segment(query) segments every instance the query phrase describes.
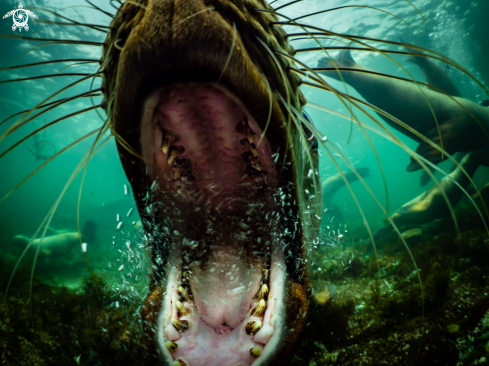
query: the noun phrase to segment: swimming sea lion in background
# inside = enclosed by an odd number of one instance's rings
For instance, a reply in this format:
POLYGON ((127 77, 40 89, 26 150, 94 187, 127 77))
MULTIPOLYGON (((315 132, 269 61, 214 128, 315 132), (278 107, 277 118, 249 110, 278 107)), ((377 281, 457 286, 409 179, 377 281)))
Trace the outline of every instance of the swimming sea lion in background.
MULTIPOLYGON (((344 171, 344 172, 336 174, 330 177, 323 181, 322 185, 323 197, 323 207, 327 208, 333 198, 338 190, 346 185, 344 178, 351 184, 359 179, 356 174, 352 171, 344 171)), ((365 178, 369 176, 370 169, 365 167, 361 167, 356 169, 358 174, 363 178, 365 178)))
MULTIPOLYGON (((79 232, 66 229, 57 230, 49 226, 48 229, 55 234, 43 238, 41 245, 40 254, 48 256, 52 258, 61 257, 76 247, 80 248, 79 232)), ((81 231, 82 241, 89 243, 93 243, 97 237, 97 224, 92 220, 86 220, 81 231)), ((21 234, 13 236, 13 241, 14 245, 24 248, 27 246, 31 239, 31 238, 21 234)), ((38 238, 33 240, 29 249, 32 251, 37 251, 37 248, 42 238, 38 238)))
MULTIPOLYGON (((418 85, 402 80, 392 79, 369 73, 373 71, 356 63, 352 58, 349 50, 342 50, 334 62, 328 58, 319 59, 318 67, 333 69, 329 71, 319 71, 325 75, 340 80, 336 67, 341 68, 341 75, 344 81, 360 93, 365 100, 400 120, 440 146, 439 132, 441 134, 444 150, 449 153, 474 151, 485 147, 489 142, 489 109, 464 98, 447 96, 427 88, 422 88, 422 93, 418 85), (440 131, 437 129, 433 113, 436 115, 440 131)), ((409 137, 421 143, 415 151, 435 164, 447 158, 437 150, 421 140, 416 136, 388 118, 381 116, 389 125, 409 137)), ((422 168, 411 157, 411 163, 407 168, 408 172, 422 168)))
POLYGON ((150 292, 146 299, 143 315, 150 345, 163 364, 202 365, 287 365, 290 361, 290 354, 306 324, 309 289, 304 270, 304 243, 316 236, 318 230, 321 201, 317 151, 289 115, 290 107, 300 112, 306 100, 299 89, 300 79, 289 68, 290 60, 276 51, 273 58, 266 50, 280 50, 287 55, 294 54, 281 27, 272 24, 278 20, 271 12, 260 12, 255 9, 273 9, 263 0, 198 0, 176 1, 148 0, 122 3, 112 22, 105 43, 101 63, 105 65, 103 76, 104 106, 116 133, 121 162, 132 188, 145 231, 152 262, 150 292), (289 106, 282 105, 277 95, 288 97, 289 106), (307 154, 303 147, 308 144, 310 148, 307 154), (144 159, 135 159, 133 152, 144 159))
MULTIPOLYGON (((52 258, 61 258, 76 247, 80 248, 80 245, 78 232, 66 232, 64 233, 49 236, 45 236, 43 239, 39 254, 49 256, 52 258)), ((24 235, 15 235, 13 238, 13 244, 20 247, 25 248, 31 239, 24 235)), ((39 238, 34 239, 29 249, 32 251, 37 251, 38 246, 41 239, 39 238)))
MULTIPOLYGON (((445 200, 442 194, 444 192, 453 207, 459 202, 464 190, 470 182, 467 176, 463 173, 462 167, 471 178, 474 175, 480 165, 489 166, 489 148, 485 148, 480 150, 468 153, 461 161, 459 167, 439 181, 439 186, 434 186, 413 199, 406 203, 391 216, 392 221, 398 226, 425 224, 437 219, 450 217, 450 213, 445 200)), ((392 225, 390 223, 376 231, 375 235, 378 239, 384 234, 392 231, 392 225)))
MULTIPOLYGON (((407 61, 415 64, 419 66, 425 76, 426 83, 452 96, 463 97, 459 91, 448 75, 445 70, 428 57, 424 56, 420 56, 410 55, 407 60, 407 61)), ((406 49, 411 53, 423 55, 421 51, 405 46, 406 49)))
MULTIPOLYGON (((457 88, 448 75, 445 69, 441 67, 428 57, 412 55, 408 57, 407 61, 415 64, 420 67, 425 77, 426 83, 448 94, 448 95, 460 97, 462 96, 457 88)), ((431 179, 430 175, 425 171, 423 171, 420 180, 420 185, 425 186, 431 179)), ((421 51, 405 46, 405 47, 409 52, 422 55, 421 51)), ((454 157, 458 163, 462 157, 462 156, 454 157)), ((457 168, 455 164, 451 168, 450 172, 457 168)), ((428 167, 433 174, 434 169, 428 167)), ((401 43, 406 43, 401 39, 401 43)))

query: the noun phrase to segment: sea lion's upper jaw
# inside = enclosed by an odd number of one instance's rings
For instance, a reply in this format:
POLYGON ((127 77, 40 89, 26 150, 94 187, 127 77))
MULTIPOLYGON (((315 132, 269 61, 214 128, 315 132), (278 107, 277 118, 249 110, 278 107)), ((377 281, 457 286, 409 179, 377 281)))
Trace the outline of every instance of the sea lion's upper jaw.
MULTIPOLYGON (((105 87, 112 89, 113 95, 106 91, 108 103, 113 100, 113 107, 109 106, 116 130, 129 145, 141 151, 136 122, 140 120, 144 101, 153 90, 181 83, 217 84, 236 96, 253 116, 259 126, 264 129, 270 115, 267 131, 273 150, 281 146, 285 152, 287 141, 284 125, 285 118, 275 96, 275 90, 286 98, 288 86, 271 57, 257 39, 270 36, 258 32, 260 22, 252 28, 244 15, 234 13, 231 1, 213 0, 205 3, 200 1, 173 1, 153 0, 144 5, 144 9, 126 3, 113 22, 122 22, 117 33, 113 32, 106 42, 106 50, 112 50, 107 70, 116 65, 118 69, 106 72, 109 76, 105 87), (135 7, 139 10, 130 21, 120 20, 135 7), (230 5, 226 13, 217 11, 223 4, 230 5), (114 50, 115 45, 122 46, 122 51, 114 50)), ((257 1, 246 4, 253 7, 264 7, 257 1)), ((297 96, 294 92, 292 104, 297 107, 297 96)))

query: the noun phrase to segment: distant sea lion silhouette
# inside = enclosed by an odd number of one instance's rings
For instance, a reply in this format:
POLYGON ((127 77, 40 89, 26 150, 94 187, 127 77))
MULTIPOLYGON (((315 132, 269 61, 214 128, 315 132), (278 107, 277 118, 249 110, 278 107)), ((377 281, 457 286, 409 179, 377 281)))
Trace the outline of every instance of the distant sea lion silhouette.
MULTIPOLYGON (((333 217, 338 221, 343 219, 343 214, 341 209, 336 205, 331 203, 333 198, 339 190, 346 185, 344 178, 351 184, 355 182, 359 179, 353 171, 349 170, 338 173, 324 180, 322 184, 323 198, 323 209, 325 209, 322 215, 321 226, 324 228, 329 223, 333 217)), ((356 168, 357 173, 363 178, 365 178, 369 176, 370 169, 365 167, 356 168)))
MULTIPOLYGON (((79 235, 77 231, 72 231, 64 229, 59 230, 49 227, 49 230, 55 234, 53 235, 43 237, 39 254, 54 257, 61 257, 76 247, 80 247, 79 235)), ((96 238, 96 232, 97 224, 92 220, 87 220, 84 225, 81 231, 82 239, 87 242, 93 242, 96 238)), ((14 245, 25 248, 31 239, 30 237, 18 234, 14 236, 12 240, 14 245)), ((35 238, 30 246, 30 250, 35 251, 40 243, 41 238, 35 238)))
MULTIPOLYGON (((52 257, 61 257, 65 256, 67 252, 69 252, 78 245, 78 248, 80 245, 78 232, 67 232, 63 233, 44 237, 41 245, 40 254, 52 257)), ((24 235, 15 235, 13 238, 13 243, 20 247, 25 247, 28 243, 32 239, 24 235)), ((33 240, 30 250, 37 250, 37 248, 41 239, 38 238, 33 240)))
MULTIPOLYGON (((333 198, 339 189, 346 185, 345 181, 342 176, 342 174, 349 184, 350 184, 358 180, 357 175, 352 171, 344 171, 346 172, 336 174, 330 177, 323 181, 322 185, 323 195, 323 207, 327 208, 333 198)), ((365 178, 369 176, 370 169, 365 167, 361 167, 356 169, 358 174, 363 178, 365 178)))
MULTIPOLYGON (((439 145, 441 135, 443 148, 450 154, 457 152, 467 152, 484 148, 489 142, 489 133, 489 109, 464 98, 447 96, 443 94, 427 88, 421 88, 413 83, 396 79, 391 79, 370 73, 374 71, 356 63, 352 58, 349 50, 343 50, 333 62, 328 58, 319 59, 318 67, 332 69, 319 72, 337 80, 341 80, 335 66, 341 69, 341 75, 346 83, 352 86, 362 95, 365 100, 395 117, 439 145), (432 113, 436 115, 439 126, 438 130, 432 113)), ((436 149, 388 118, 381 116, 389 125, 409 137, 420 143, 416 152, 435 164, 447 158, 436 149)), ((411 158, 411 163, 407 168, 408 172, 420 169, 420 165, 411 158)))
MULTIPOLYGON (((407 61, 415 64, 420 67, 425 77, 427 84, 441 90, 449 95, 459 97, 463 97, 446 72, 444 68, 441 67, 428 57, 422 55, 424 55, 421 51, 405 46, 408 51, 412 53, 419 54, 419 56, 410 55, 407 61)), ((402 39, 401 43, 405 43, 402 39)))

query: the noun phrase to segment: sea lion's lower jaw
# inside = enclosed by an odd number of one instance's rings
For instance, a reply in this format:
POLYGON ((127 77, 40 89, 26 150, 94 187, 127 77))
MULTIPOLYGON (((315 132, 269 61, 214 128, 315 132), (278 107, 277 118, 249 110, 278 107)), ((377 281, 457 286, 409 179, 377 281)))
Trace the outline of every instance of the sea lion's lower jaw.
MULTIPOLYGON (((285 280, 284 261, 279 251, 273 255, 269 271, 265 268, 262 275, 257 275, 255 270, 251 286, 244 285, 234 288, 226 283, 214 283, 214 286, 197 289, 197 284, 190 285, 185 280, 180 267, 176 266, 170 270, 157 322, 155 327, 157 347, 163 363, 172 365, 176 362, 189 366, 214 365, 254 365, 266 364, 277 350, 285 328, 284 306, 285 280), (228 322, 233 325, 216 324, 221 321, 228 322)), ((195 281, 209 282, 220 276, 220 268, 211 267, 206 273, 208 278, 200 278, 195 281)), ((243 266, 235 262, 232 266, 243 266)))

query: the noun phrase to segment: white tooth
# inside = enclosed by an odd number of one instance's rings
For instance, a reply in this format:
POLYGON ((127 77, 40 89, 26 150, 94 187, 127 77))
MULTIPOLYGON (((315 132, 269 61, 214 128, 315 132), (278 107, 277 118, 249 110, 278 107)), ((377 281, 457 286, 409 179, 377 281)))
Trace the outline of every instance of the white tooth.
POLYGON ((165 338, 171 341, 176 341, 180 339, 181 338, 181 334, 175 329, 171 322, 165 327, 164 332, 164 334, 165 338))
POLYGON ((265 323, 259 331, 255 334, 254 339, 255 342, 264 344, 268 343, 268 342, 272 335, 274 329, 272 325, 265 323))

